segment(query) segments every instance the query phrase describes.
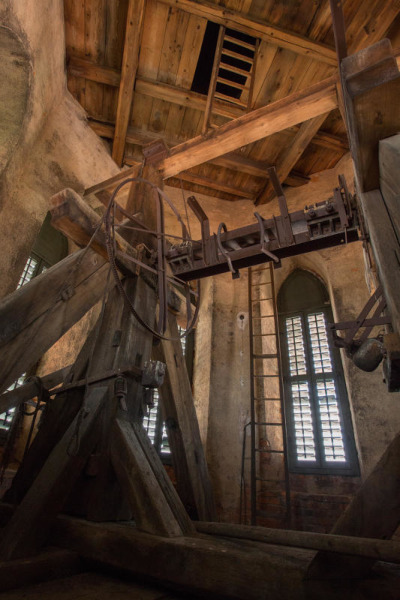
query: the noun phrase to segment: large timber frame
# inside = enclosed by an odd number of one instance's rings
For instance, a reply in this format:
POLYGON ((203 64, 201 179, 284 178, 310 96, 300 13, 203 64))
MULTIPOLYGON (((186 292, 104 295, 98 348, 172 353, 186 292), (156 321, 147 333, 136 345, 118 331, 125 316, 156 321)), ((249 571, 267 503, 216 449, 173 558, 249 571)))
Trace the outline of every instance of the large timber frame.
MULTIPOLYGON (((91 248, 86 247, 99 219, 78 196, 65 192, 53 198, 53 223, 75 242, 84 247, 5 300, 0 305, 1 346, 5 359, 0 374, 2 391, 17 376, 32 365, 69 328, 101 299, 102 307, 96 324, 72 367, 45 379, 51 397, 40 430, 25 458, 1 509, 6 523, 0 543, 0 558, 11 561, 38 553, 47 542, 72 550, 90 559, 146 576, 153 575, 172 585, 195 589, 197 594, 224 594, 234 598, 302 598, 312 593, 342 599, 344 590, 338 582, 330 588, 327 578, 350 578, 356 569, 360 577, 369 578, 372 566, 379 558, 400 564, 400 545, 389 539, 400 522, 399 435, 395 438, 334 529, 335 536, 312 535, 200 523, 216 520, 216 511, 187 373, 179 344, 164 340, 154 355, 167 364, 168 376, 161 392, 176 429, 172 446, 178 481, 177 492, 140 424, 145 396, 142 374, 153 355, 153 335, 131 315, 109 273, 105 243, 100 233, 91 248), (86 520, 58 516, 63 511, 86 520), (116 523, 133 519, 136 525, 116 523), (116 554, 119 543, 124 551, 116 554)), ((352 153, 355 160, 358 191, 396 333, 400 325, 397 299, 400 292, 398 275, 393 278, 379 242, 386 230, 385 241, 398 251, 398 238, 393 232, 393 224, 375 217, 383 197, 391 196, 380 187, 383 180, 400 190, 399 179, 393 181, 382 162, 379 169, 379 140, 395 135, 400 128, 400 115, 392 110, 400 89, 400 74, 389 43, 384 42, 348 58, 341 55, 340 76, 352 153), (382 118, 379 123, 371 119, 371 107, 379 101, 382 118)), ((281 128, 316 119, 338 105, 336 76, 290 99, 243 115, 207 135, 177 147, 166 157, 157 154, 160 145, 147 149, 142 177, 162 189, 162 180, 207 159, 214 159, 281 128)), ((123 287, 144 319, 150 323, 157 306, 156 285, 127 260, 117 264, 123 287)), ((142 184, 132 183, 127 209, 131 214, 141 213, 141 223, 155 231, 157 214, 142 184)), ((129 64, 128 56, 123 65, 118 103, 119 114, 127 114, 126 73, 136 73, 136 63, 129 64)), ((133 258, 137 258, 139 235, 123 236, 121 229, 115 243, 133 258)), ((1 407, 15 405, 36 392, 30 383, 16 393, 3 396, 1 407)), ((127 118, 121 119, 112 150, 117 161, 121 161, 121 145, 127 133, 127 118)), ((87 191, 85 195, 100 194, 138 169, 134 168, 87 191)), ((142 13, 137 16, 136 33, 127 32, 132 53, 138 52, 142 13)), ((384 143, 386 162, 399 155, 399 143, 384 143)), ((176 318, 169 312, 167 331, 176 338, 176 318)), ((283 179, 290 171, 289 160, 277 169, 283 179)), ((364 593, 362 579, 351 588, 358 594, 364 593)), ((196 2, 178 0, 194 10, 202 10, 196 2)), ((150 250, 156 250, 157 239, 151 237, 150 250)), ((319 120, 307 125, 315 133, 319 120)), ((325 52, 324 61, 332 61, 332 53, 325 52)), ((390 580, 381 585, 392 591, 390 580)), ((295 39, 286 39, 285 44, 297 43, 295 39)))

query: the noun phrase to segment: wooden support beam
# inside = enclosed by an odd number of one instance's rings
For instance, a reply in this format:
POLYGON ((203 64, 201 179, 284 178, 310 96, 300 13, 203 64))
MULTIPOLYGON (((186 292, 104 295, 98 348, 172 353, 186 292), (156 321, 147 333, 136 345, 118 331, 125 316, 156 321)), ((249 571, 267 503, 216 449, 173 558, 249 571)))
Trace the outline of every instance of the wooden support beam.
POLYGON ((195 173, 187 172, 179 173, 178 177, 183 180, 196 185, 203 186, 212 190, 224 192, 228 194, 242 198, 251 199, 253 196, 254 198, 255 190, 254 186, 248 186, 251 188, 247 190, 230 185, 224 184, 207 177, 199 175, 195 173))
POLYGON ((127 15, 123 57, 117 107, 116 126, 115 135, 113 144, 112 155, 115 162, 121 167, 123 159, 125 147, 126 133, 128 126, 130 115, 136 74, 138 66, 140 45, 144 16, 145 0, 129 0, 127 15))
POLYGON ((242 540, 225 539, 207 535, 199 535, 195 537, 163 538, 139 532, 134 527, 115 524, 97 524, 59 517, 54 528, 54 538, 59 546, 77 551, 84 557, 139 575, 152 578, 183 591, 190 597, 195 594, 201 597, 227 597, 237 600, 259 600, 264 597, 273 600, 303 600, 307 598, 328 598, 332 600, 342 600, 346 598, 396 598, 398 594, 398 580, 395 576, 370 578, 366 581, 323 582, 311 582, 304 580, 307 565, 314 553, 303 549, 286 548, 242 540))
MULTIPOLYGON (((74 190, 68 188, 52 196, 50 200, 51 223, 54 228, 60 231, 80 247, 87 247, 97 229, 97 232, 91 244, 91 248, 103 258, 108 260, 108 256, 104 228, 104 224, 99 228, 101 217, 94 211, 89 206, 74 190)), ((122 236, 115 232, 115 242, 117 250, 127 254, 133 258, 137 258, 137 252, 122 236)), ((116 261, 119 268, 125 273, 132 273, 136 274, 136 265, 122 256, 118 256, 116 261)))
POLYGON ((167 335, 172 341, 162 340, 160 346, 155 346, 153 352, 156 359, 165 363, 167 367, 165 379, 160 389, 162 409, 167 428, 168 437, 172 452, 173 464, 177 479, 177 488, 182 501, 189 514, 193 518, 203 520, 215 520, 216 512, 208 469, 200 436, 199 428, 189 379, 183 354, 175 316, 169 313, 167 335))
POLYGON ((241 525, 226 523, 199 522, 195 524, 198 532, 210 535, 231 538, 250 540, 267 544, 308 549, 328 551, 336 554, 340 554, 371 558, 400 564, 400 543, 394 541, 373 539, 369 538, 291 530, 277 529, 262 527, 241 525))
POLYGON ((121 71, 117 69, 98 64, 83 58, 75 56, 70 56, 67 61, 67 71, 69 75, 86 79, 95 82, 115 87, 119 87, 121 80, 121 71))
POLYGON ((400 72, 389 40, 385 39, 355 54, 344 59, 341 64, 341 74, 343 97, 346 109, 346 122, 356 174, 357 187, 359 192, 368 192, 379 188, 379 141, 400 132, 400 111, 396 110, 400 93, 400 72))
POLYGON ((70 551, 55 548, 53 549, 44 551, 37 556, 9 561, 0 562, 0 585, 1 593, 16 588, 20 588, 55 579, 67 578, 87 570, 87 567, 78 554, 70 551))
MULTIPOLYGON (((32 380, 13 390, 4 393, 0 395, 0 414, 33 398, 38 396, 40 390, 39 383, 34 380, 32 380)), ((40 378, 40 384, 48 391, 56 387, 63 382, 65 378, 71 369, 71 365, 70 365, 40 378)))
POLYGON ((328 46, 311 40, 307 38, 253 18, 250 18, 239 13, 209 2, 197 2, 193 0, 162 0, 162 2, 179 9, 235 30, 240 31, 255 38, 259 38, 268 42, 333 66, 337 65, 335 50, 328 46))
POLYGON ((273 552, 245 542, 217 539, 210 536, 199 536, 170 538, 151 535, 139 531, 134 527, 109 523, 101 525, 82 521, 78 523, 70 519, 58 519, 54 533, 58 546, 70 549, 75 549, 85 558, 97 560, 105 564, 126 570, 137 575, 154 578, 170 586, 177 586, 190 597, 195 592, 198 597, 227 597, 238 600, 259 600, 267 597, 271 600, 298 600, 303 597, 301 576, 312 553, 301 551, 288 553, 286 549, 275 548, 273 552))
MULTIPOLYGON (((157 133, 150 130, 144 130, 129 126, 126 139, 128 143, 144 146, 162 137, 170 149, 177 145, 185 142, 185 140, 170 137, 166 138, 163 134, 157 133)), ((349 144, 346 138, 334 135, 324 131, 318 131, 312 139, 312 143, 322 148, 335 151, 341 154, 346 153, 349 149, 349 144)), ((100 121, 90 117, 89 125, 100 137, 104 137, 108 139, 113 139, 114 133, 114 124, 109 122, 100 121)), ((296 134, 301 127, 297 125, 283 131, 282 133, 292 140, 293 134, 296 134)), ((240 159, 247 160, 251 163, 252 159, 248 159, 242 155, 231 153, 234 158, 235 156, 240 164, 240 159)), ((259 162, 261 166, 268 164, 261 161, 253 161, 255 163, 259 162)), ((219 164, 215 161, 221 159, 219 158, 209 162, 213 164, 219 164)), ((128 156, 125 163, 130 164, 128 156)), ((262 176, 259 172, 257 176, 262 176)), ((261 167, 264 169, 269 167, 261 167)), ((241 114, 246 114, 242 111, 241 114)))
POLYGON ((397 238, 400 240, 400 171, 399 167, 400 163, 400 134, 379 141, 379 155, 380 187, 390 218, 393 223, 397 238))
POLYGON ((33 484, 22 500, 2 533, 2 537, 0 541, 0 559, 7 560, 28 556, 38 551, 46 539, 53 521, 65 501, 67 496, 84 465, 96 441, 93 432, 95 423, 108 395, 108 387, 95 387, 89 393, 85 401, 85 405, 75 418, 62 438, 51 453, 33 484), (75 454, 72 449, 74 441, 79 435, 79 453, 75 454))
POLYGON ((364 194, 360 194, 360 202, 375 259, 380 281, 383 287, 394 329, 398 333, 400 333, 400 306, 399 302, 400 288, 400 273, 399 269, 400 255, 400 244, 386 205, 380 190, 376 190, 364 194))
POLYGON ((336 77, 333 76, 308 88, 249 113, 223 125, 209 134, 206 138, 200 136, 190 141, 173 148, 169 157, 165 158, 159 167, 162 169, 164 178, 168 178, 197 165, 225 154, 243 146, 298 124, 326 113, 337 107, 336 77))
POLYGON ((138 529, 145 532, 169 537, 181 536, 193 532, 194 528, 161 462, 141 424, 137 423, 130 423, 122 418, 117 418, 112 431, 111 446, 111 456, 113 465, 122 489, 129 501, 138 529))
MULTIPOLYGON (((320 128, 327 117, 329 113, 325 113, 302 123, 293 141, 288 148, 283 151, 277 160, 276 167, 277 176, 280 182, 284 182, 290 172, 295 166, 297 162, 314 137, 317 132, 320 128)), ((265 204, 271 201, 275 196, 275 191, 270 181, 268 181, 265 187, 256 200, 257 205, 265 204)))
MULTIPOLYGON (((208 164, 225 167, 240 172, 259 177, 265 178, 267 169, 272 165, 262 161, 258 161, 247 158, 239 154, 231 153, 224 156, 208 161, 208 164)), ((130 126, 127 133, 127 142, 143 146, 148 144, 160 138, 160 134, 149 131, 140 130, 130 126)), ((340 152, 347 149, 345 143, 342 139, 320 131, 314 138, 313 142, 323 147, 337 148, 340 152)), ((248 191, 241 190, 230 186, 223 186, 227 189, 222 189, 222 185, 210 180, 207 184, 203 179, 202 183, 193 181, 190 177, 202 177, 187 171, 185 175, 188 181, 216 189, 244 197, 249 197, 248 191)), ((109 139, 113 139, 114 131, 114 125, 105 123, 91 119, 88 123, 91 127, 98 135, 109 139)), ((296 187, 308 183, 309 177, 303 175, 292 170, 289 174, 284 183, 296 187)), ((183 141, 181 140, 173 140, 169 139, 164 139, 170 149, 183 141)), ((137 165, 137 161, 126 155, 125 160, 126 164, 133 162, 137 165)), ((130 169, 123 172, 129 176, 130 169)), ((87 197, 89 190, 87 190, 84 197, 87 197)), ((180 174, 180 178, 184 179, 183 174, 180 174)))
MULTIPOLYGON (((95 195, 102 191, 109 190, 113 191, 117 185, 126 179, 126 178, 133 177, 133 178, 138 176, 140 170, 140 166, 135 165, 130 168, 122 170, 116 175, 112 177, 102 181, 86 189, 84 193, 84 199, 92 195, 95 195)), ((111 136, 114 137, 114 129, 111 136)))
POLYGON ((28 283, 5 298, 0 303, 0 347, 2 354, 0 369, 0 391, 4 391, 23 373, 33 366, 53 344, 85 314, 102 296, 107 279, 108 265, 98 254, 90 249, 86 252, 81 250, 67 257, 28 283))
MULTIPOLYGON (((398 434, 390 444, 347 508, 332 529, 332 534, 381 539, 390 539, 400 524, 400 434, 398 434)), ((367 559, 344 557, 340 559, 327 552, 319 552, 313 560, 309 568, 308 576, 315 579, 348 577, 355 578, 365 576, 368 572, 374 561, 367 559)))

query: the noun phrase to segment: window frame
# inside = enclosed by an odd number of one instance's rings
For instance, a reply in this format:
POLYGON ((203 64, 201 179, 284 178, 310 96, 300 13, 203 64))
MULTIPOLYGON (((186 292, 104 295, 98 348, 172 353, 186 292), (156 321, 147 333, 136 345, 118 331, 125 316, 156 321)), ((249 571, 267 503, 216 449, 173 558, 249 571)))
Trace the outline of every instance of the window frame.
POLYGON ((311 302, 310 307, 291 311, 279 312, 279 328, 281 344, 282 364, 282 374, 286 419, 286 429, 289 471, 293 473, 306 474, 337 475, 358 476, 360 473, 349 402, 340 353, 339 349, 334 346, 329 336, 328 323, 334 321, 330 304, 318 305, 311 302), (341 424, 342 436, 346 457, 346 462, 327 461, 323 456, 322 423, 319 413, 317 386, 317 381, 328 378, 334 380, 336 389, 338 410, 341 424), (307 381, 309 386, 310 403, 313 422, 313 427, 316 461, 298 460, 295 433, 295 425, 291 387, 292 380, 307 381), (332 365, 332 372, 319 374, 315 373, 312 364, 312 353, 310 333, 307 323, 308 315, 323 313, 325 320, 326 330, 332 365), (303 329, 303 342, 305 347, 306 375, 290 376, 289 353, 286 331, 286 319, 298 316, 301 318, 303 329))

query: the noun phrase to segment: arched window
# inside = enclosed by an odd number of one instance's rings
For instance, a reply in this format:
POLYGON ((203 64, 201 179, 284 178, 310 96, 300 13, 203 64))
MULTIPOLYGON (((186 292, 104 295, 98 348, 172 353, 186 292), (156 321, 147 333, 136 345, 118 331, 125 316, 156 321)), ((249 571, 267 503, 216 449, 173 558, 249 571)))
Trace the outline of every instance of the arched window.
POLYGON ((306 473, 329 473, 354 475, 358 473, 358 465, 348 400, 339 350, 332 345, 328 336, 327 323, 334 321, 326 288, 319 279, 307 271, 296 270, 286 280, 279 291, 278 300, 287 424, 289 467, 291 471, 306 473))
MULTIPOLYGON (((63 234, 51 226, 51 214, 48 212, 37 237, 19 280, 17 289, 21 287, 67 256, 68 252, 68 240, 63 234)), ((12 408, 7 411, 0 414, 0 446, 7 438, 12 424, 16 415, 16 409, 12 408)), ((12 390, 22 385, 27 375, 23 373, 8 389, 8 391, 12 390)))

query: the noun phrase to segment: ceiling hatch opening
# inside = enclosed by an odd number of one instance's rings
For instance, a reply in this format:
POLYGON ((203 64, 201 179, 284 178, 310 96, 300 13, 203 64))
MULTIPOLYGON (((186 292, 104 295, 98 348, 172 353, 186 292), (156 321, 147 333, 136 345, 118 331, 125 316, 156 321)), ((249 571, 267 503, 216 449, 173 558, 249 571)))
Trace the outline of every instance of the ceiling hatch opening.
MULTIPOLYGON (((223 48, 219 66, 215 97, 228 101, 232 99, 240 100, 244 91, 248 91, 250 83, 250 76, 254 61, 257 39, 251 36, 231 29, 226 29, 224 37, 223 48)), ((192 85, 191 90, 207 96, 209 88, 220 25, 208 21, 192 85)))

